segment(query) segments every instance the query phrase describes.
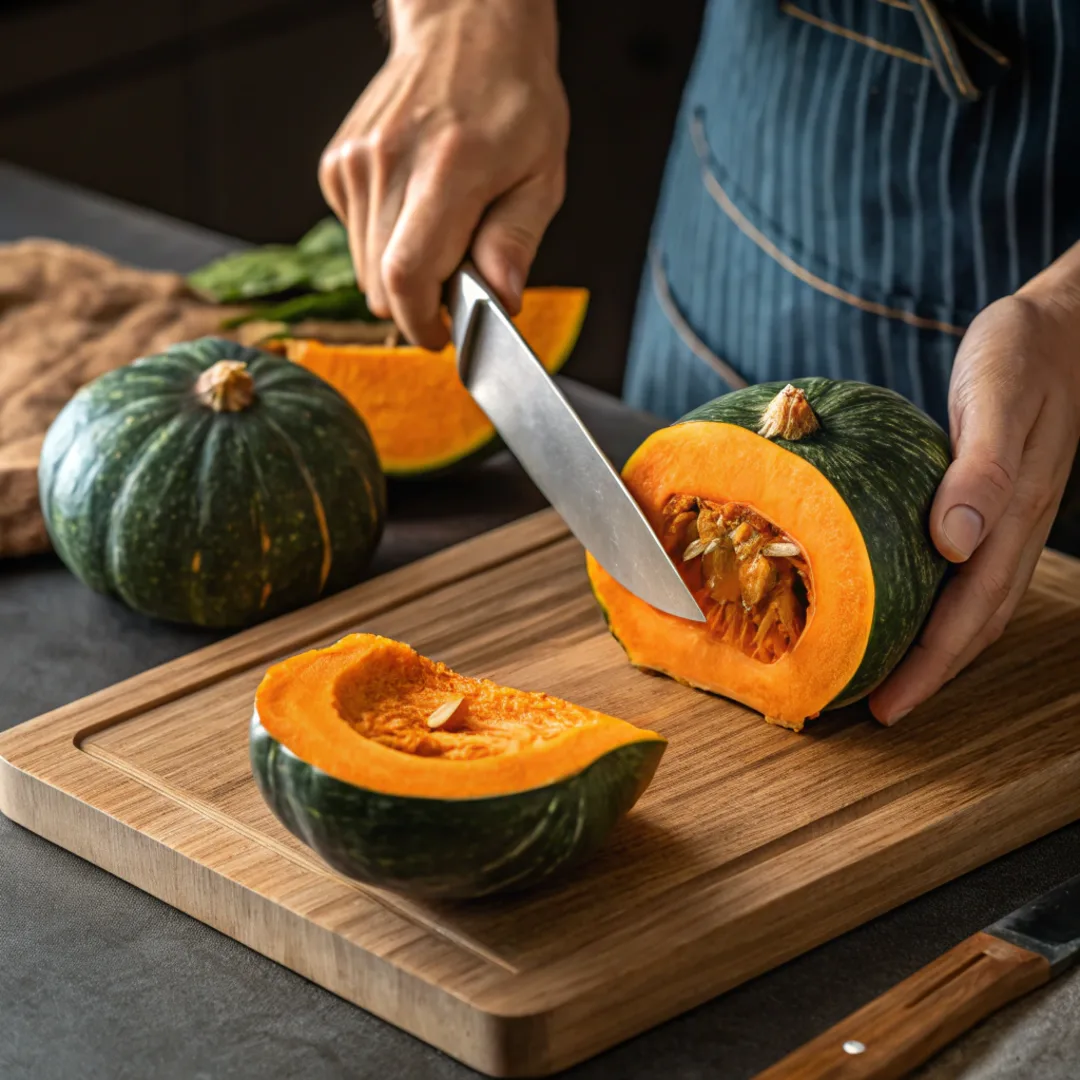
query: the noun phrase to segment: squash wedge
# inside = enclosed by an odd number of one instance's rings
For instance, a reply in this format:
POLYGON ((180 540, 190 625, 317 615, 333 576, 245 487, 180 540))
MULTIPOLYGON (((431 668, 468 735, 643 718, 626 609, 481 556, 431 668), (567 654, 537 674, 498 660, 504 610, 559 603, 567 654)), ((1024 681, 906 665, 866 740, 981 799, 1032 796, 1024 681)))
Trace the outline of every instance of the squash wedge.
MULTIPOLYGON (((431 477, 470 460, 488 455, 501 445, 493 427, 459 380, 452 344, 437 353, 411 346, 323 344, 317 340, 294 338, 275 343, 285 356, 332 384, 362 416, 372 434, 384 473, 395 478, 431 477)), ((566 362, 579 335, 588 305, 588 291, 580 288, 542 287, 525 289, 521 311, 513 322, 549 372, 556 373, 566 362)))
POLYGON ((279 820, 339 872, 369 884, 416 896, 469 897, 525 888, 570 869, 596 851, 649 784, 667 743, 660 735, 544 694, 524 692, 460 675, 397 641, 356 633, 329 647, 294 656, 269 669, 258 689, 251 726, 251 763, 260 791, 279 820))

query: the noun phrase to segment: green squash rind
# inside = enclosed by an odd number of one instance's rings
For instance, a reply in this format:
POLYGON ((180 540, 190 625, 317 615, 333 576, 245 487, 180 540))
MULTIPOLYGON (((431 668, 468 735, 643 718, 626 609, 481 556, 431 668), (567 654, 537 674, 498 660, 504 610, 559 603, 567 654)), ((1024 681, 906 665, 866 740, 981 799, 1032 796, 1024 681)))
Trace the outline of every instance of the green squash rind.
POLYGON ((360 580, 381 536, 386 510, 386 484, 365 424, 344 398, 320 378, 278 357, 222 339, 204 337, 107 373, 79 391, 57 417, 45 438, 39 465, 40 500, 47 529, 57 554, 75 575, 92 588, 117 596, 134 609, 160 619, 217 628, 240 627, 289 611, 360 580), (203 371, 221 359, 243 360, 255 381, 256 401, 239 413, 215 413, 196 401, 193 385, 203 371), (330 540, 331 562, 326 582, 322 582, 323 533, 318 519, 321 506, 330 540))
MULTIPOLYGON (((829 707, 839 707, 867 695, 899 663, 924 623, 948 565, 929 537, 928 520, 933 497, 951 460, 949 438, 936 422, 897 392, 863 383, 816 378, 791 379, 791 384, 804 392, 821 424, 821 430, 801 440, 769 440, 810 463, 829 480, 853 514, 866 546, 874 576, 875 610, 866 652, 854 676, 829 707)), ((788 383, 772 382, 737 390, 702 406, 683 417, 678 423, 705 422, 729 423, 757 433, 765 407, 788 383)))
POLYGON ((255 712, 250 725, 250 761, 256 783, 267 804, 285 827, 339 873, 372 886, 419 897, 467 899, 529 888, 567 874, 602 846, 616 823, 629 811, 651 780, 667 743, 659 738, 646 738, 611 750, 574 775, 548 785, 506 795, 455 800, 386 795, 344 782, 301 760, 266 731, 255 712))

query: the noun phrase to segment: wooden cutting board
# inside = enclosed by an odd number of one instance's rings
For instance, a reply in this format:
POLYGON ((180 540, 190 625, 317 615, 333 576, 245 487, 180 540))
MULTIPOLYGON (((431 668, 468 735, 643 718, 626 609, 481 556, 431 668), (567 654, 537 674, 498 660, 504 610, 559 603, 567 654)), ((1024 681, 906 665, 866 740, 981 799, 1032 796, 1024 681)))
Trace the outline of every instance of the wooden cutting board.
POLYGON ((772 726, 738 706, 632 670, 607 634, 587 587, 581 549, 549 510, 128 681, 0 735, 0 807, 9 817, 483 1071, 504 1076, 541 1075, 572 1064, 738 984, 914 896, 1080 817, 1080 561, 1045 553, 1030 592, 1004 638, 930 703, 893 730, 882 729, 859 707, 828 715, 800 736, 772 726), (597 860, 561 888, 471 904, 415 903, 354 884, 331 871, 273 820, 248 775, 246 738, 253 693, 266 666, 284 655, 329 642, 356 628, 394 636, 464 672, 528 689, 543 689, 658 730, 672 740, 652 786, 597 860))

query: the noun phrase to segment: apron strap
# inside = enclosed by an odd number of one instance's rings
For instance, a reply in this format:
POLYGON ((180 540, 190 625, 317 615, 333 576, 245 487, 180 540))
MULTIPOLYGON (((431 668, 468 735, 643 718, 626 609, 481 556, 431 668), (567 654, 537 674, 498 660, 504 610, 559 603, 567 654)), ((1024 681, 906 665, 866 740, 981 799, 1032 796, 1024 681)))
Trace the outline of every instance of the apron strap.
POLYGON ((940 84, 951 99, 959 101, 974 102, 980 98, 981 92, 972 79, 960 55, 950 23, 935 0, 912 0, 912 9, 926 49, 940 84))

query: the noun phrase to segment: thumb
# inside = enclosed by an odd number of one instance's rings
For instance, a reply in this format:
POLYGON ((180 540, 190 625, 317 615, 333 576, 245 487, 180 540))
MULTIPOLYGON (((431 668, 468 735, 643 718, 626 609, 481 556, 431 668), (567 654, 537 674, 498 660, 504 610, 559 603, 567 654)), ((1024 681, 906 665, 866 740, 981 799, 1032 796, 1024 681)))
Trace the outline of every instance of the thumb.
POLYGON ((966 562, 998 522, 1011 501, 1018 475, 1026 436, 1030 423, 1017 407, 999 399, 991 387, 975 387, 965 407, 954 436, 955 456, 936 493, 930 517, 931 534, 935 545, 944 557, 953 562, 966 562))
POLYGON ((524 286, 542 236, 562 201, 563 187, 561 180, 555 181, 548 177, 536 177, 514 188, 501 197, 488 208, 474 237, 471 253, 478 270, 490 284, 501 302, 511 314, 516 315, 520 310, 524 286))

